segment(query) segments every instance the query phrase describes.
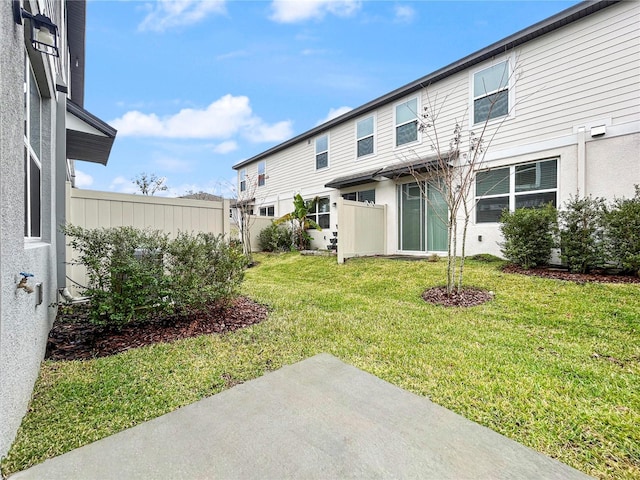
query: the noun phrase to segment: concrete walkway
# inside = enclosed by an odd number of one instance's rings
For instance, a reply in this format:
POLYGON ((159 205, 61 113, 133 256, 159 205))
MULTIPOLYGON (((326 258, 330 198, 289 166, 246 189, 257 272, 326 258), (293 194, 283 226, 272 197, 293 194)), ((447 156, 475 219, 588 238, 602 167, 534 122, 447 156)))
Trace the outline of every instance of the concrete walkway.
POLYGON ((412 393, 407 392, 324 353, 238 386, 168 414, 15 474, 11 479, 210 479, 276 479, 409 478, 432 479, 585 479, 591 477, 523 446, 412 393))

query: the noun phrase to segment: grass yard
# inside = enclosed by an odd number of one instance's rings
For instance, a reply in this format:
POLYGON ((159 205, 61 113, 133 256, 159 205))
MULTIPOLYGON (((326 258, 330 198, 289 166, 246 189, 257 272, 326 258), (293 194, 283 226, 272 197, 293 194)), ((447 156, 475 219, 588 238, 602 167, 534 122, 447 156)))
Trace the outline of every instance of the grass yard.
POLYGON ((248 271, 243 293, 271 307, 269 320, 252 327, 221 336, 207 336, 132 350, 120 355, 83 362, 44 362, 30 409, 21 426, 16 442, 2 463, 3 474, 9 474, 200 399, 283 366, 324 351, 396 385, 423 396, 474 421, 598 478, 640 478, 640 285, 580 284, 502 273, 498 265, 468 261, 466 284, 495 291, 495 300, 480 306, 464 309, 428 305, 419 297, 425 288, 443 283, 446 262, 404 261, 381 259, 355 259, 338 266, 333 258, 289 255, 257 256, 260 265, 248 271))

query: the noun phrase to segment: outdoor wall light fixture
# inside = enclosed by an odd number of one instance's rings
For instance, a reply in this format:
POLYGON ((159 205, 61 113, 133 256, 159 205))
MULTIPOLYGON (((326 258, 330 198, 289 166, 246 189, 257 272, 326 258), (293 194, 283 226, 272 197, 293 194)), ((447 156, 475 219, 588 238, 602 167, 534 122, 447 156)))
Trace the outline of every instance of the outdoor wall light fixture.
POLYGON ((17 24, 22 24, 22 18, 30 20, 30 40, 34 49, 48 55, 59 57, 58 42, 58 27, 47 17, 41 14, 33 15, 21 7, 21 0, 13 0, 13 9, 14 19, 17 24))

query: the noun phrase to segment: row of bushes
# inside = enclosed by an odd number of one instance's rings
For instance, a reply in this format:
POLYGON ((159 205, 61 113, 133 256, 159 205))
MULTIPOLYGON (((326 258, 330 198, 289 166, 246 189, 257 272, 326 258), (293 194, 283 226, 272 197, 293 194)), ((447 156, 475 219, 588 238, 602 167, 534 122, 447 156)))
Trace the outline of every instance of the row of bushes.
POLYGON ((204 233, 193 234, 181 233, 173 239, 158 231, 141 230, 130 227, 90 229, 69 225, 62 229, 77 255, 71 263, 85 265, 88 283, 82 293, 90 298, 90 317, 93 322, 123 324, 134 320, 143 319, 153 314, 200 308, 235 296, 243 279, 247 261, 239 246, 227 243, 223 237, 204 233))
POLYGON ((258 236, 258 243, 261 250, 265 252, 282 252, 296 250, 300 248, 295 240, 302 244, 302 249, 306 249, 310 248, 311 241, 311 237, 305 230, 301 230, 298 234, 299 238, 295 239, 294 230, 285 225, 280 225, 273 223, 261 231, 258 236))
POLYGON ((509 260, 526 268, 548 264, 554 248, 559 248, 561 261, 573 272, 586 273, 594 269, 615 268, 627 273, 640 275, 640 187, 636 186, 635 197, 618 199, 607 205, 604 199, 589 197, 572 197, 559 212, 551 205, 538 209, 519 209, 513 212, 505 212, 501 219, 501 228, 504 238, 502 253, 509 260))

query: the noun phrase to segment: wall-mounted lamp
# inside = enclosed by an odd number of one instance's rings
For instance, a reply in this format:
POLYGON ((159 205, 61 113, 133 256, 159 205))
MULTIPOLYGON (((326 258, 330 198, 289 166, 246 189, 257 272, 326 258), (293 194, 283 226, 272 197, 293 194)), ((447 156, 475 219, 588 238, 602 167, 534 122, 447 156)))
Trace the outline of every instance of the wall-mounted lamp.
POLYGON ((32 45, 34 49, 48 55, 59 57, 58 42, 58 27, 47 17, 41 14, 33 15, 21 7, 21 0, 13 0, 13 7, 14 19, 17 24, 22 24, 22 18, 29 19, 31 28, 30 39, 32 45))

